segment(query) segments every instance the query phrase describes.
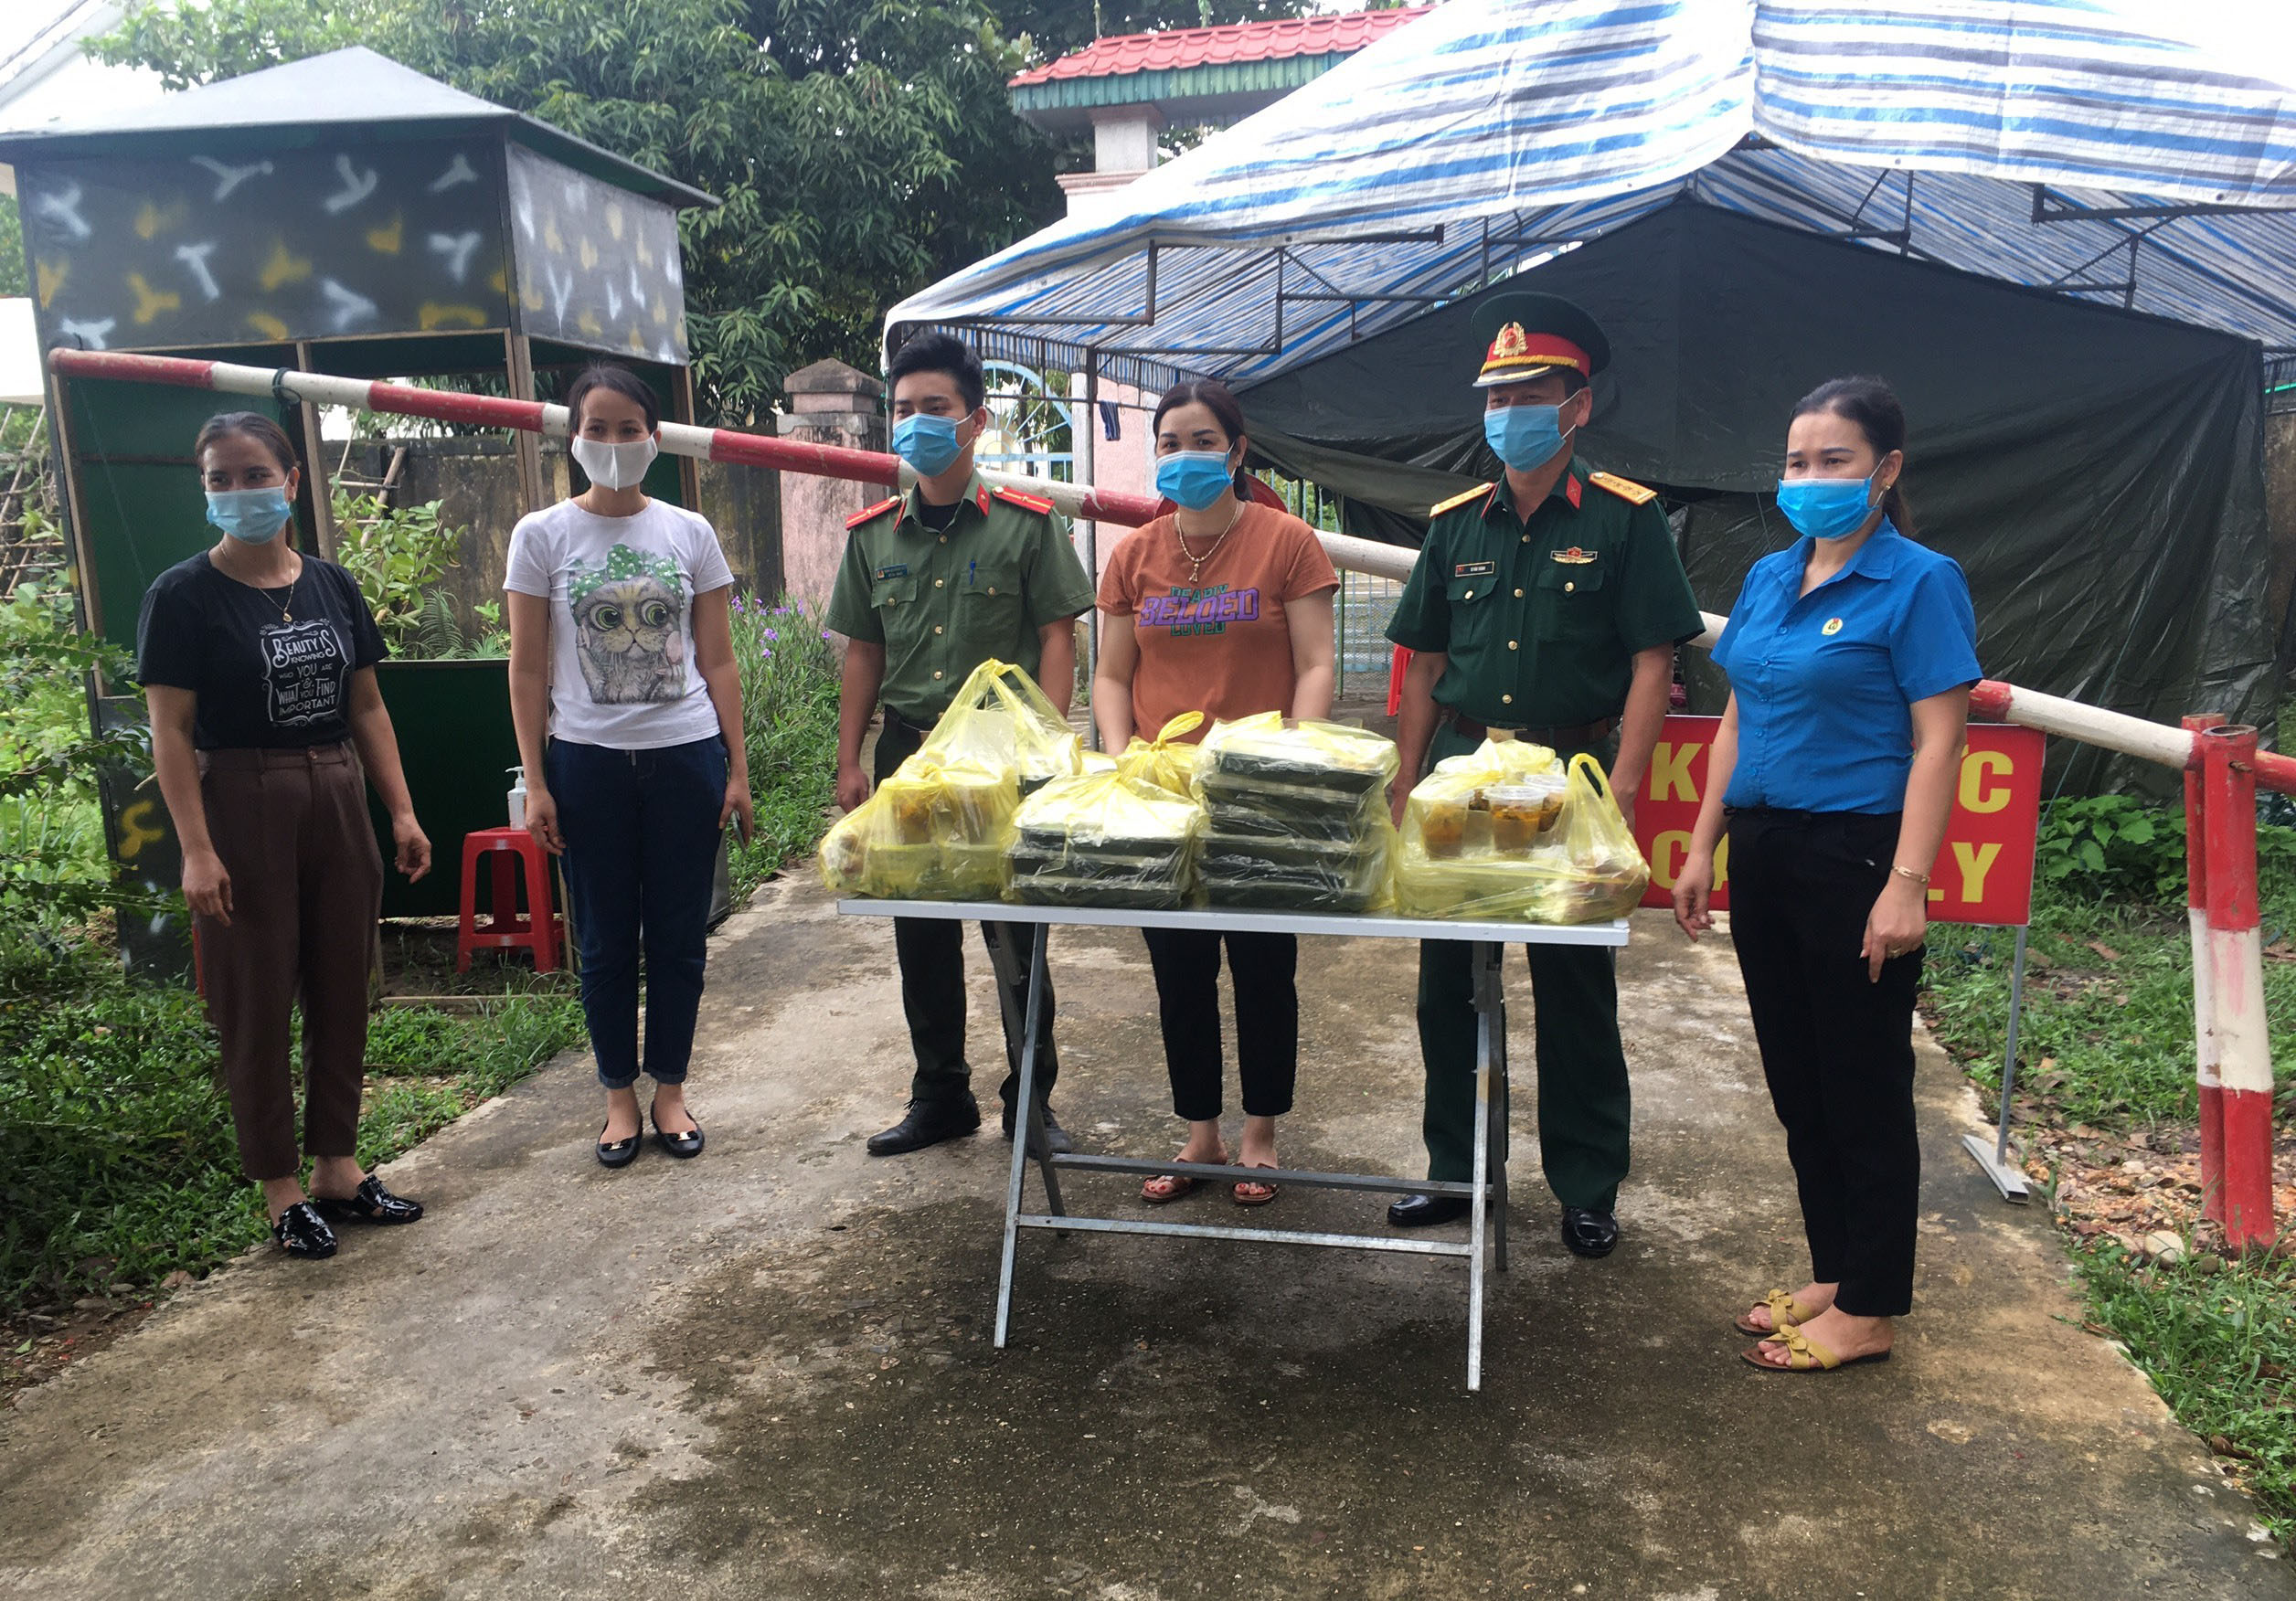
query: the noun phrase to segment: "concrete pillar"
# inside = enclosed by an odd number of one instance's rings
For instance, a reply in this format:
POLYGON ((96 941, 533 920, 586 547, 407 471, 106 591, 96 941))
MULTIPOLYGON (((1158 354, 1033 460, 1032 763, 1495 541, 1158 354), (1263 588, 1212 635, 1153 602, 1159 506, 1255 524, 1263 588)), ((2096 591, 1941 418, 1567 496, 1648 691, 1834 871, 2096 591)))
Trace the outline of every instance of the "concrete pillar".
MULTIPOLYGON (((817 610, 827 604, 846 539, 846 518, 891 493, 883 487, 801 473, 779 473, 783 587, 789 598, 817 610)), ((825 359, 792 373, 784 382, 789 409, 776 418, 781 438, 881 452, 888 448, 882 381, 834 359, 825 359)))

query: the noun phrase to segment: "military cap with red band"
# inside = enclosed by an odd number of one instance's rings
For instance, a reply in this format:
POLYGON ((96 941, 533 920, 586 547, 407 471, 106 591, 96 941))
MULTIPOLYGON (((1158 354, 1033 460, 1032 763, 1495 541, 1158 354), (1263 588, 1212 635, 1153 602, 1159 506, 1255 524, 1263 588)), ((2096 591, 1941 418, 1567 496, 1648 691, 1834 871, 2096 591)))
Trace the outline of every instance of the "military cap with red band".
POLYGON ((1572 369, 1589 380, 1610 364, 1608 341, 1591 317, 1574 303, 1552 294, 1515 292, 1493 296, 1475 308, 1470 327, 1486 348, 1476 387, 1486 387, 1534 378, 1557 368, 1572 369))

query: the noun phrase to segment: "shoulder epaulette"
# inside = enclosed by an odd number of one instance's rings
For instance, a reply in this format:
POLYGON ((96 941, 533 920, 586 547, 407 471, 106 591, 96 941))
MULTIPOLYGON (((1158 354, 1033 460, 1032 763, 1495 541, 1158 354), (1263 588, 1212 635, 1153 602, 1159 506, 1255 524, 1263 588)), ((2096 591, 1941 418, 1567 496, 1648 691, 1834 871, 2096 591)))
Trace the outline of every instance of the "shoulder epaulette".
POLYGON ((1656 498, 1657 492, 1647 487, 1604 472, 1598 471, 1588 473, 1587 482, 1609 492, 1636 505, 1642 505, 1656 498))
POLYGON ((1490 483, 1483 483, 1430 507, 1430 517, 1439 516, 1489 493, 1493 486, 1490 483))
POLYGON ((850 531, 903 504, 903 497, 896 495, 854 514, 846 519, 845 525, 850 531))
POLYGON ((1052 502, 1006 487, 999 486, 992 490, 994 498, 1040 514, 1049 514, 1057 509, 1052 502))

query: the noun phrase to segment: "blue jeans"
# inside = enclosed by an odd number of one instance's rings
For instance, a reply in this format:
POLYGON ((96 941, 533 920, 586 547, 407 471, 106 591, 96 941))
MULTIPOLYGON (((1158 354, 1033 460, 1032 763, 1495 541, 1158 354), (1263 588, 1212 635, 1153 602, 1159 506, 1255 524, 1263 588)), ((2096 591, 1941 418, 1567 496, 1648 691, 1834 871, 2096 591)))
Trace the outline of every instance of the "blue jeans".
POLYGON ((579 956, 581 997, 601 1083, 611 1089, 630 1087, 640 1074, 637 1023, 642 949, 647 990, 645 1071, 659 1084, 681 1084, 686 1076, 705 974, 707 927, 729 758, 722 737, 656 749, 627 751, 552 739, 546 754, 546 780, 557 805, 564 848, 563 864, 579 956))

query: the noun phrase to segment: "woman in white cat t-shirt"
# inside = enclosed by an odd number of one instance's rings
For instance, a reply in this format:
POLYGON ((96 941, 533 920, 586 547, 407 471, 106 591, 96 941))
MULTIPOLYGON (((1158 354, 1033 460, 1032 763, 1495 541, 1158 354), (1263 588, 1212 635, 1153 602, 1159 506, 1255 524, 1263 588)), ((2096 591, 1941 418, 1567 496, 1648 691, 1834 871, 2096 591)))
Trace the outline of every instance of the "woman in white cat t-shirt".
POLYGON ((644 495, 640 482, 658 452, 659 404, 653 390, 627 368, 596 365, 569 388, 572 457, 590 481, 583 493, 521 520, 512 534, 505 582, 510 626, 512 710, 527 784, 527 829, 563 863, 579 956, 581 1000, 608 1109, 596 1152, 604 1166, 625 1167, 640 1150, 638 1004, 641 949, 647 981, 643 1069, 656 1083, 650 1111, 658 1141, 674 1157, 697 1156, 704 1136, 683 1095, 705 973, 707 921, 721 831, 737 817, 746 842, 754 825, 728 609, 732 576, 708 520, 644 495))

